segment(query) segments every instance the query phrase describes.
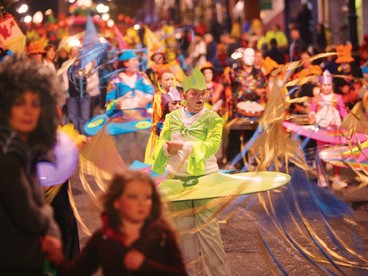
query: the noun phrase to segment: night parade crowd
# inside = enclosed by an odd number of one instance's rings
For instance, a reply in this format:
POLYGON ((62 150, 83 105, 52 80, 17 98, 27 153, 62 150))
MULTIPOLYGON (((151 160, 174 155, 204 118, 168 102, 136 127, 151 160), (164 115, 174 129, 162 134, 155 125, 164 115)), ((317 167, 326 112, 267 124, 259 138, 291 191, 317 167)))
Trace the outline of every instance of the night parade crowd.
MULTIPOLYGON (((269 95, 275 85, 283 85, 287 74, 285 64, 301 61, 287 81, 295 81, 295 85, 285 87, 284 95, 294 91, 287 97, 287 116, 326 129, 338 128, 355 104, 361 101, 368 110, 368 37, 357 50, 350 44, 332 45, 323 25, 319 25, 315 42, 303 23, 296 20, 284 31, 279 24, 274 24, 271 29, 265 30, 260 19, 234 22, 230 32, 224 32, 214 24, 207 26, 201 23, 190 26, 177 26, 168 20, 154 26, 146 26, 126 16, 117 23, 116 29, 107 27, 105 22, 99 21, 96 26, 107 47, 102 57, 84 63, 85 50, 83 41, 73 44, 64 41, 71 29, 65 19, 31 26, 20 26, 28 36, 23 56, 11 49, 1 39, 0 86, 0 176, 0 234, 0 270, 7 275, 44 275, 45 259, 54 266, 60 275, 92 275, 100 266, 105 275, 231 275, 217 220, 217 206, 201 209, 209 200, 190 200, 164 205, 151 177, 142 172, 128 171, 114 176, 102 201, 102 227, 92 235, 83 249, 79 249, 78 230, 71 210, 57 219, 55 215, 62 209, 70 208, 67 196, 68 183, 62 183, 59 199, 54 198, 53 210, 45 200, 37 178, 36 163, 41 160, 53 160, 52 151, 58 126, 71 123, 79 133, 85 135, 85 144, 91 139, 84 126, 96 115, 105 114, 109 122, 122 123, 128 118, 150 118, 152 123, 143 161, 159 174, 166 170, 168 178, 183 180, 213 173, 225 168, 240 171, 247 160, 231 163, 254 133, 257 125, 267 106, 269 95), (170 212, 186 211, 185 215, 175 218, 171 224, 162 216, 165 208, 170 212), (176 231, 185 232, 179 239, 176 231), (314 58, 317 54, 334 53, 314 58)), ((339 169, 334 166, 332 188, 338 190, 348 187, 339 169)), ((324 180, 319 180, 316 185, 325 188, 331 185, 324 180)), ((310 147, 324 146, 323 142, 311 140, 310 147)), ((8 14, 4 14, 2 20, 12 17, 8 14)))

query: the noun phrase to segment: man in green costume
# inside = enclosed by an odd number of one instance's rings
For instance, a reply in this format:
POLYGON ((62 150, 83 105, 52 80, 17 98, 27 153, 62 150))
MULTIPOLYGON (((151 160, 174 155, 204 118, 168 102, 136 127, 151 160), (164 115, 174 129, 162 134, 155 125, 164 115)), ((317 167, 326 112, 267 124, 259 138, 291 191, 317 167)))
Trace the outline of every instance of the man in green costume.
MULTIPOLYGON (((223 124, 223 120, 214 112, 204 107, 209 95, 204 77, 198 68, 194 68, 192 76, 185 78, 183 83, 185 104, 182 108, 174 111, 167 115, 160 137, 156 147, 153 170, 159 173, 163 173, 165 167, 168 173, 168 177, 181 179, 189 185, 194 184, 197 177, 219 171, 215 155, 221 143, 223 124)), ((215 214, 219 208, 211 206, 210 200, 187 200, 185 201, 173 202, 168 205, 170 211, 183 211, 181 216, 175 217, 174 222, 180 233, 179 243, 189 275, 230 275, 227 258, 223 246, 219 226, 215 214), (194 233, 193 229, 201 229, 194 233)))

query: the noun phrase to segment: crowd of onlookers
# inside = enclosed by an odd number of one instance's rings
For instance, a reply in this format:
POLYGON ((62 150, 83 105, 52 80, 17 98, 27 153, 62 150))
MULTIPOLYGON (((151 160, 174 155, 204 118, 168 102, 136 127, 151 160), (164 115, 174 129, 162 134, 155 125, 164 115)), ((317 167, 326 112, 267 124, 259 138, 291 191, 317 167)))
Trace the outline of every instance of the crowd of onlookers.
MULTIPOLYGON (((288 81, 296 81, 282 92, 288 105, 287 112, 322 128, 337 128, 358 101, 362 101, 366 112, 368 105, 368 67, 367 63, 368 41, 364 40, 359 53, 350 45, 329 45, 322 23, 318 27, 317 39, 314 44, 307 24, 302 24, 309 21, 307 11, 301 11, 295 23, 285 33, 277 23, 269 30, 264 30, 260 19, 245 22, 235 21, 230 33, 220 31, 213 25, 175 26, 166 21, 153 30, 143 25, 134 28, 131 18, 117 24, 118 29, 107 28, 102 21, 98 25, 99 33, 110 46, 103 56, 81 65, 86 51, 83 41, 72 45, 61 40, 70 29, 64 21, 40 24, 28 29, 28 39, 24 57, 19 57, 1 43, 0 83, 1 111, 0 138, 1 188, 1 219, 5 234, 1 239, 2 251, 0 269, 9 274, 41 275, 44 268, 44 256, 51 263, 62 266, 61 272, 74 275, 91 274, 100 266, 107 275, 123 274, 132 271, 157 274, 186 275, 183 259, 205 260, 209 274, 212 269, 218 269, 217 275, 224 275, 228 269, 216 218, 217 208, 195 211, 209 202, 195 200, 185 201, 185 209, 193 212, 177 219, 177 229, 193 230, 187 226, 202 227, 186 239, 181 254, 172 230, 161 215, 161 202, 153 180, 143 173, 131 172, 115 176, 103 200, 102 228, 96 231, 79 257, 72 263, 65 261, 60 233, 49 206, 45 204, 37 176, 36 163, 47 158, 52 162, 53 157, 47 156, 56 140, 56 130, 59 123, 71 122, 80 133, 85 133, 85 123, 97 113, 104 113, 109 121, 119 123, 129 116, 152 117, 152 132, 146 151, 146 161, 162 171, 166 167, 173 178, 184 180, 219 171, 215 155, 222 141, 221 162, 226 163, 234 159, 242 147, 253 135, 255 128, 231 129, 240 118, 252 118, 255 125, 267 106, 270 93, 274 87, 282 87, 288 81), (291 75, 284 63, 296 62, 291 75), (195 234, 199 236, 199 246, 194 239, 195 234), (152 31, 157 34, 148 38, 152 31)), ((340 178, 339 170, 335 168, 333 187, 340 190, 348 185, 340 178)), ((71 259, 80 252, 77 234, 71 244, 75 245, 71 259)), ((182 211, 183 201, 171 205, 171 211, 182 211)), ((324 188, 327 184, 320 179, 318 185, 324 188)), ((61 208, 71 204, 63 202, 61 208)))
MULTIPOLYGON (((113 28, 108 27, 105 21, 94 19, 98 33, 110 47, 99 60, 99 64, 89 64, 85 71, 94 72, 87 76, 73 76, 69 69, 75 58, 80 59, 83 39, 79 38, 79 47, 65 42, 65 37, 77 28, 73 21, 85 27, 86 17, 73 16, 56 21, 50 20, 41 24, 21 25, 28 37, 26 53, 29 58, 39 63, 44 63, 49 70, 58 73, 65 98, 59 104, 65 120, 73 122, 77 130, 84 133, 84 124, 97 113, 111 112, 111 100, 119 96, 109 92, 119 91, 117 83, 124 83, 134 90, 138 79, 152 95, 162 88, 163 69, 173 72, 174 81, 172 85, 180 91, 184 76, 190 74, 196 66, 205 74, 207 86, 211 91, 209 102, 220 115, 228 114, 229 121, 235 117, 251 115, 254 110, 244 110, 238 103, 249 101, 260 105, 254 109, 266 106, 268 94, 275 83, 282 83, 285 71, 280 69, 283 64, 296 61, 301 61, 289 79, 300 79, 300 85, 287 88, 292 91, 291 98, 304 98, 307 100, 289 104, 288 113, 308 116, 311 99, 319 93, 321 83, 319 78, 310 76, 320 76, 327 70, 333 77, 333 92, 342 96, 343 101, 349 110, 363 97, 366 89, 366 80, 362 79, 365 72, 368 53, 368 42, 366 36, 359 49, 352 49, 350 44, 342 45, 332 45, 331 33, 321 23, 311 33, 310 12, 304 7, 285 30, 277 22, 269 29, 265 29, 260 19, 235 20, 229 32, 224 31, 223 26, 214 21, 207 26, 199 21, 190 26, 178 26, 169 21, 164 20, 149 26, 135 21, 130 17, 120 16, 113 28), (322 53, 333 53, 316 58, 314 56, 322 53), (133 57, 123 53, 132 49, 133 57)), ((155 97, 146 95, 143 103, 136 101, 125 101, 127 108, 150 108, 155 97)), ((227 159, 232 159, 237 147, 233 154, 227 154, 227 159)), ((120 103, 113 107, 125 108, 120 103)), ((139 93, 132 92, 135 98, 139 93)))

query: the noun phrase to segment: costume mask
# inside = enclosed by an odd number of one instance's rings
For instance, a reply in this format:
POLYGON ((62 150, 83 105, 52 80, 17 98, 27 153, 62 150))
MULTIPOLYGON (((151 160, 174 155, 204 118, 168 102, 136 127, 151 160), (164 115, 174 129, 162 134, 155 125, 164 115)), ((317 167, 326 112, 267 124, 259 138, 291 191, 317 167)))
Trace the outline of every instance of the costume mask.
POLYGON ((255 53, 254 49, 250 48, 246 48, 244 51, 243 58, 243 60, 245 64, 246 65, 250 66, 254 64, 255 53))

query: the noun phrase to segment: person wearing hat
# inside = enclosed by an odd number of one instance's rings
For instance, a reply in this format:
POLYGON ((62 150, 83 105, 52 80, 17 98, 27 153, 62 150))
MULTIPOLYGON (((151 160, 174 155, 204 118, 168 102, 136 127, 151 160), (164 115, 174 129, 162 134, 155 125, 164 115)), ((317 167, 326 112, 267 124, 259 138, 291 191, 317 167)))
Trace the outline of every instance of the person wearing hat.
POLYGON ((159 78, 158 79, 158 74, 161 67, 166 65, 167 63, 165 56, 165 51, 162 45, 160 48, 155 47, 153 50, 153 52, 150 59, 151 59, 152 62, 150 67, 146 70, 146 73, 151 82, 155 85, 159 78))
POLYGON ((162 114, 160 119, 157 123, 155 128, 155 132, 158 137, 160 136, 167 113, 168 114, 175 110, 179 109, 181 107, 182 103, 182 97, 178 91, 173 87, 171 87, 168 93, 166 93, 162 94, 162 105, 163 109, 162 114))
MULTIPOLYGON (((215 112, 205 107, 209 94, 204 77, 197 66, 190 77, 186 77, 183 81, 185 106, 173 111, 167 115, 156 148, 152 170, 158 173, 163 173, 165 168, 168 173, 168 177, 183 180, 190 178, 194 180, 198 177, 219 171, 215 155, 219 149, 222 137, 223 119, 215 112)), ((174 222, 178 230, 182 232, 180 236, 179 243, 189 275, 230 275, 227 259, 222 242, 216 214, 218 207, 208 207, 212 200, 186 200, 188 201, 172 202, 168 205, 169 211, 186 213, 174 218, 174 222), (193 229, 201 229, 193 234, 193 229), (197 210, 205 206, 205 209, 197 210)))
POLYGON ((41 64, 43 63, 43 54, 45 54, 46 53, 43 42, 39 40, 37 41, 31 41, 28 45, 27 50, 27 54, 31 61, 36 62, 36 63, 41 64))
POLYGON ((361 82, 356 79, 362 78, 362 74, 360 69, 357 65, 354 59, 351 54, 352 47, 351 43, 346 45, 337 45, 337 56, 336 63, 339 64, 337 76, 339 77, 334 78, 334 89, 335 93, 342 95, 344 102, 349 109, 350 110, 355 104, 358 100, 358 96, 357 93, 361 87, 361 82))
POLYGON ((151 82, 155 85, 157 85, 157 83, 160 79, 158 75, 160 70, 165 67, 170 69, 175 75, 175 78, 178 83, 182 83, 184 77, 184 73, 183 69, 175 57, 173 58, 169 61, 166 59, 166 51, 163 45, 159 47, 160 48, 156 47, 153 49, 153 53, 151 57, 151 61, 153 62, 146 71, 146 73, 151 82))
MULTIPOLYGON (((343 119, 348 115, 348 111, 346 109, 341 95, 334 93, 333 88, 333 84, 332 77, 329 71, 325 70, 320 78, 320 93, 313 97, 312 102, 310 107, 310 111, 309 115, 310 123, 319 125, 319 127, 328 129, 335 128, 335 129, 339 127, 343 119)), ((338 190, 344 188, 348 185, 340 179, 340 173, 338 167, 334 167, 334 179, 332 185, 333 188, 338 190)), ((322 176, 319 180, 318 185, 322 187, 326 187, 329 185, 322 176)), ((322 146, 326 144, 317 140, 317 146, 322 146)), ((323 175, 322 173, 319 175, 323 175)))
POLYGON ((106 95, 106 113, 108 117, 112 118, 125 116, 123 110, 128 109, 145 109, 150 107, 152 102, 154 92, 154 88, 149 82, 145 74, 139 71, 139 59, 133 50, 126 50, 118 57, 118 68, 120 72, 112 77, 109 82, 106 95))
POLYGON ((201 65, 200 69, 203 74, 205 78, 206 84, 207 89, 211 92, 209 92, 209 96, 208 103, 212 106, 212 110, 217 111, 219 110, 223 102, 222 96, 224 96, 223 93, 224 89, 223 85, 215 81, 215 71, 211 62, 206 62, 202 67, 201 65))
POLYGON ((152 105, 152 124, 151 133, 147 143, 145 155, 145 163, 152 164, 155 146, 159 136, 159 133, 157 136, 156 126, 158 122, 162 119, 163 112, 165 107, 163 104, 163 96, 169 93, 170 89, 172 88, 176 89, 176 83, 174 74, 168 65, 161 65, 157 75, 158 79, 156 83, 156 90, 153 98, 152 105))

